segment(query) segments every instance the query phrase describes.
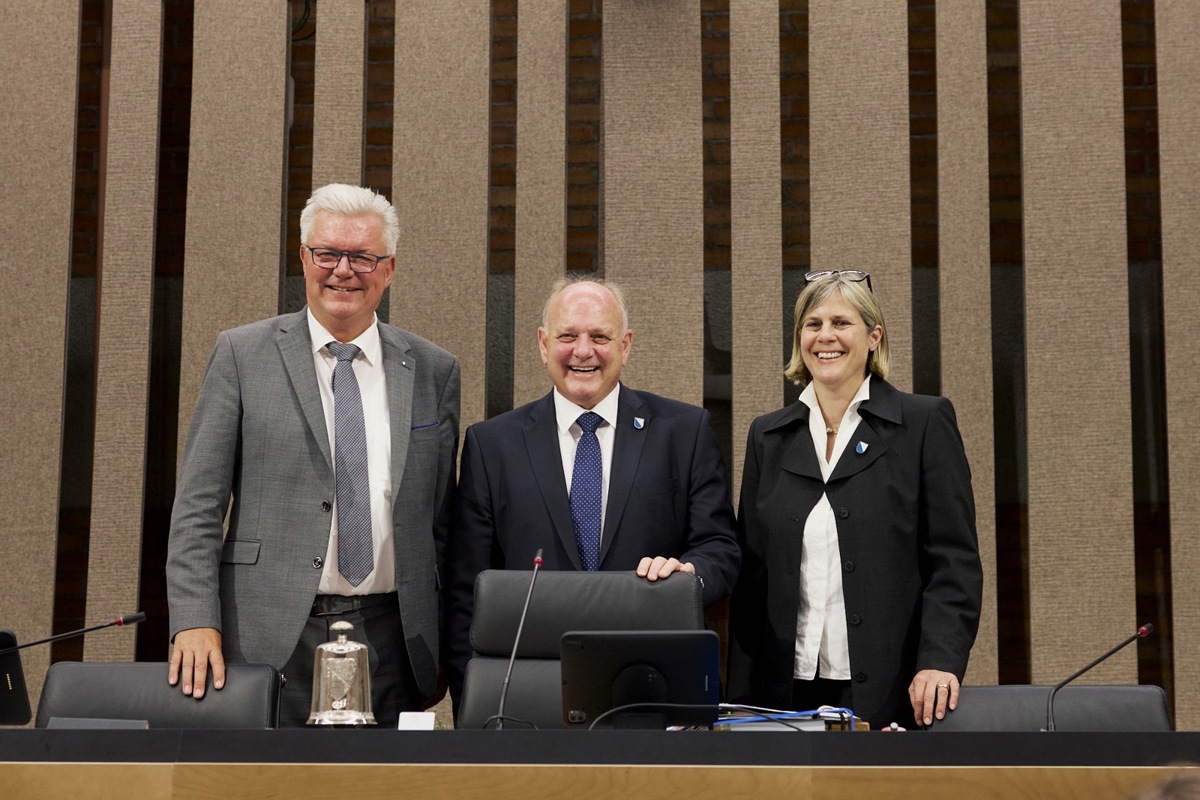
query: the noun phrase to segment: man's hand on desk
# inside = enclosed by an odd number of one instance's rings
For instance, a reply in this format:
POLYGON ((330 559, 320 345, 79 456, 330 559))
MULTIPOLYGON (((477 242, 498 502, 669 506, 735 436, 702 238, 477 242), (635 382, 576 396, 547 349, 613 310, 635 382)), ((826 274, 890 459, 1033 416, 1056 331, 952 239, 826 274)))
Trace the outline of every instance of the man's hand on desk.
POLYGON ((225 664, 223 658, 221 633, 213 628, 192 628, 176 633, 169 665, 168 683, 173 686, 182 682, 182 693, 198 700, 205 695, 208 670, 211 664, 214 689, 222 689, 225 679, 225 664))

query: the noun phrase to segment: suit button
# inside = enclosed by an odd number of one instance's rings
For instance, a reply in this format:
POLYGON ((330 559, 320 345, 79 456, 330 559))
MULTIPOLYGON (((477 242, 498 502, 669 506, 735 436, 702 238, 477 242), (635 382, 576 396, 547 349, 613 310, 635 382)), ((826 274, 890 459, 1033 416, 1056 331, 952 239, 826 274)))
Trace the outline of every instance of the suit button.
POLYGON ((854 561, 848 560, 844 562, 844 570, 847 572, 853 572, 855 568, 854 561))
POLYGON ((319 557, 315 557, 312 561, 312 565, 314 569, 323 569, 323 558, 319 557))
POLYGON ((854 677, 854 681, 861 683, 866 682, 867 678, 866 673, 861 672, 857 672, 854 677))
POLYGON ((846 520, 849 516, 849 511, 845 508, 841 508, 838 512, 839 517, 846 520))
POLYGON ((323 501, 321 504, 321 508, 323 512, 330 512, 332 507, 331 503, 327 501, 323 501))
POLYGON ((861 619, 859 615, 855 614, 851 614, 848 618, 850 625, 855 626, 859 625, 861 623, 861 619))

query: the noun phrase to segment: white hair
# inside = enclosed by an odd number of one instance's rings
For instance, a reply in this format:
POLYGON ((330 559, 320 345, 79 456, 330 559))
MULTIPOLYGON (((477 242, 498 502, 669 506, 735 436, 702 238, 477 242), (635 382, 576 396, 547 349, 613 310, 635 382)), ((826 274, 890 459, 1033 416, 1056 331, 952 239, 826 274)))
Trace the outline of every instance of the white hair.
POLYGON ((629 316, 623 290, 615 284, 607 282, 604 279, 589 277, 563 277, 556 280, 552 286, 550 294, 543 306, 542 327, 548 330, 549 313, 564 290, 572 286, 583 284, 589 284, 597 286, 607 291, 613 297, 621 316, 622 325, 621 336, 629 329, 629 316))
POLYGON ((383 236, 388 256, 395 256, 400 233, 399 219, 395 209, 386 197, 368 188, 336 183, 326 185, 315 190, 307 201, 300 218, 300 242, 307 245, 308 236, 318 212, 325 211, 346 216, 369 213, 377 215, 383 222, 383 236))

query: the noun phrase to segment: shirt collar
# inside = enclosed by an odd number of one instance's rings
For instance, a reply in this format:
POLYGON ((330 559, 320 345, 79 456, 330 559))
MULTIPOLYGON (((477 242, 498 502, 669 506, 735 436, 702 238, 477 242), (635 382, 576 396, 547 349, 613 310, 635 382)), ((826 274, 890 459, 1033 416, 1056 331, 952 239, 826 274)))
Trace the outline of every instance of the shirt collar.
MULTIPOLYGON (((378 317, 374 314, 372 323, 363 333, 349 343, 358 346, 368 364, 373 366, 379 362, 381 351, 381 343, 378 326, 378 317)), ((312 351, 315 354, 336 338, 325 329, 315 318, 309 309, 305 309, 309 328, 312 351)))
MULTIPOLYGON (((553 394, 556 416, 556 422, 560 432, 567 432, 583 413, 590 409, 585 409, 575 404, 560 394, 558 390, 554 387, 553 394)), ((616 427, 620 386, 619 382, 610 393, 590 410, 600 416, 610 427, 616 427)))
MULTIPOLYGON (((811 411, 814 418, 823 420, 821 410, 815 394, 814 382, 810 381, 803 390, 799 398, 811 411)), ((859 405, 870 398, 870 375, 868 375, 859 386, 848 407, 848 412, 857 412, 859 405)))

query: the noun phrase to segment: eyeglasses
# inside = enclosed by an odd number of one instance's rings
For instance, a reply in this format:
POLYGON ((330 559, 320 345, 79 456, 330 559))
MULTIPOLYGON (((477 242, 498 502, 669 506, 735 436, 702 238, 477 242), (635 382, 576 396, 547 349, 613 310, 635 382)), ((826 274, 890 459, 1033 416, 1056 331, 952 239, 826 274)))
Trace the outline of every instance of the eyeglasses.
POLYGON ((823 270, 809 272, 805 274, 805 282, 808 283, 828 277, 841 277, 854 282, 859 282, 866 281, 869 290, 873 291, 871 284, 870 273, 862 270, 823 270))
POLYGON ((327 248, 315 248, 305 245, 310 252, 312 261, 315 265, 325 269, 335 269, 344 257, 348 260, 349 266, 354 272, 365 273, 373 272, 381 260, 391 257, 386 255, 381 256, 364 253, 353 253, 327 248))

